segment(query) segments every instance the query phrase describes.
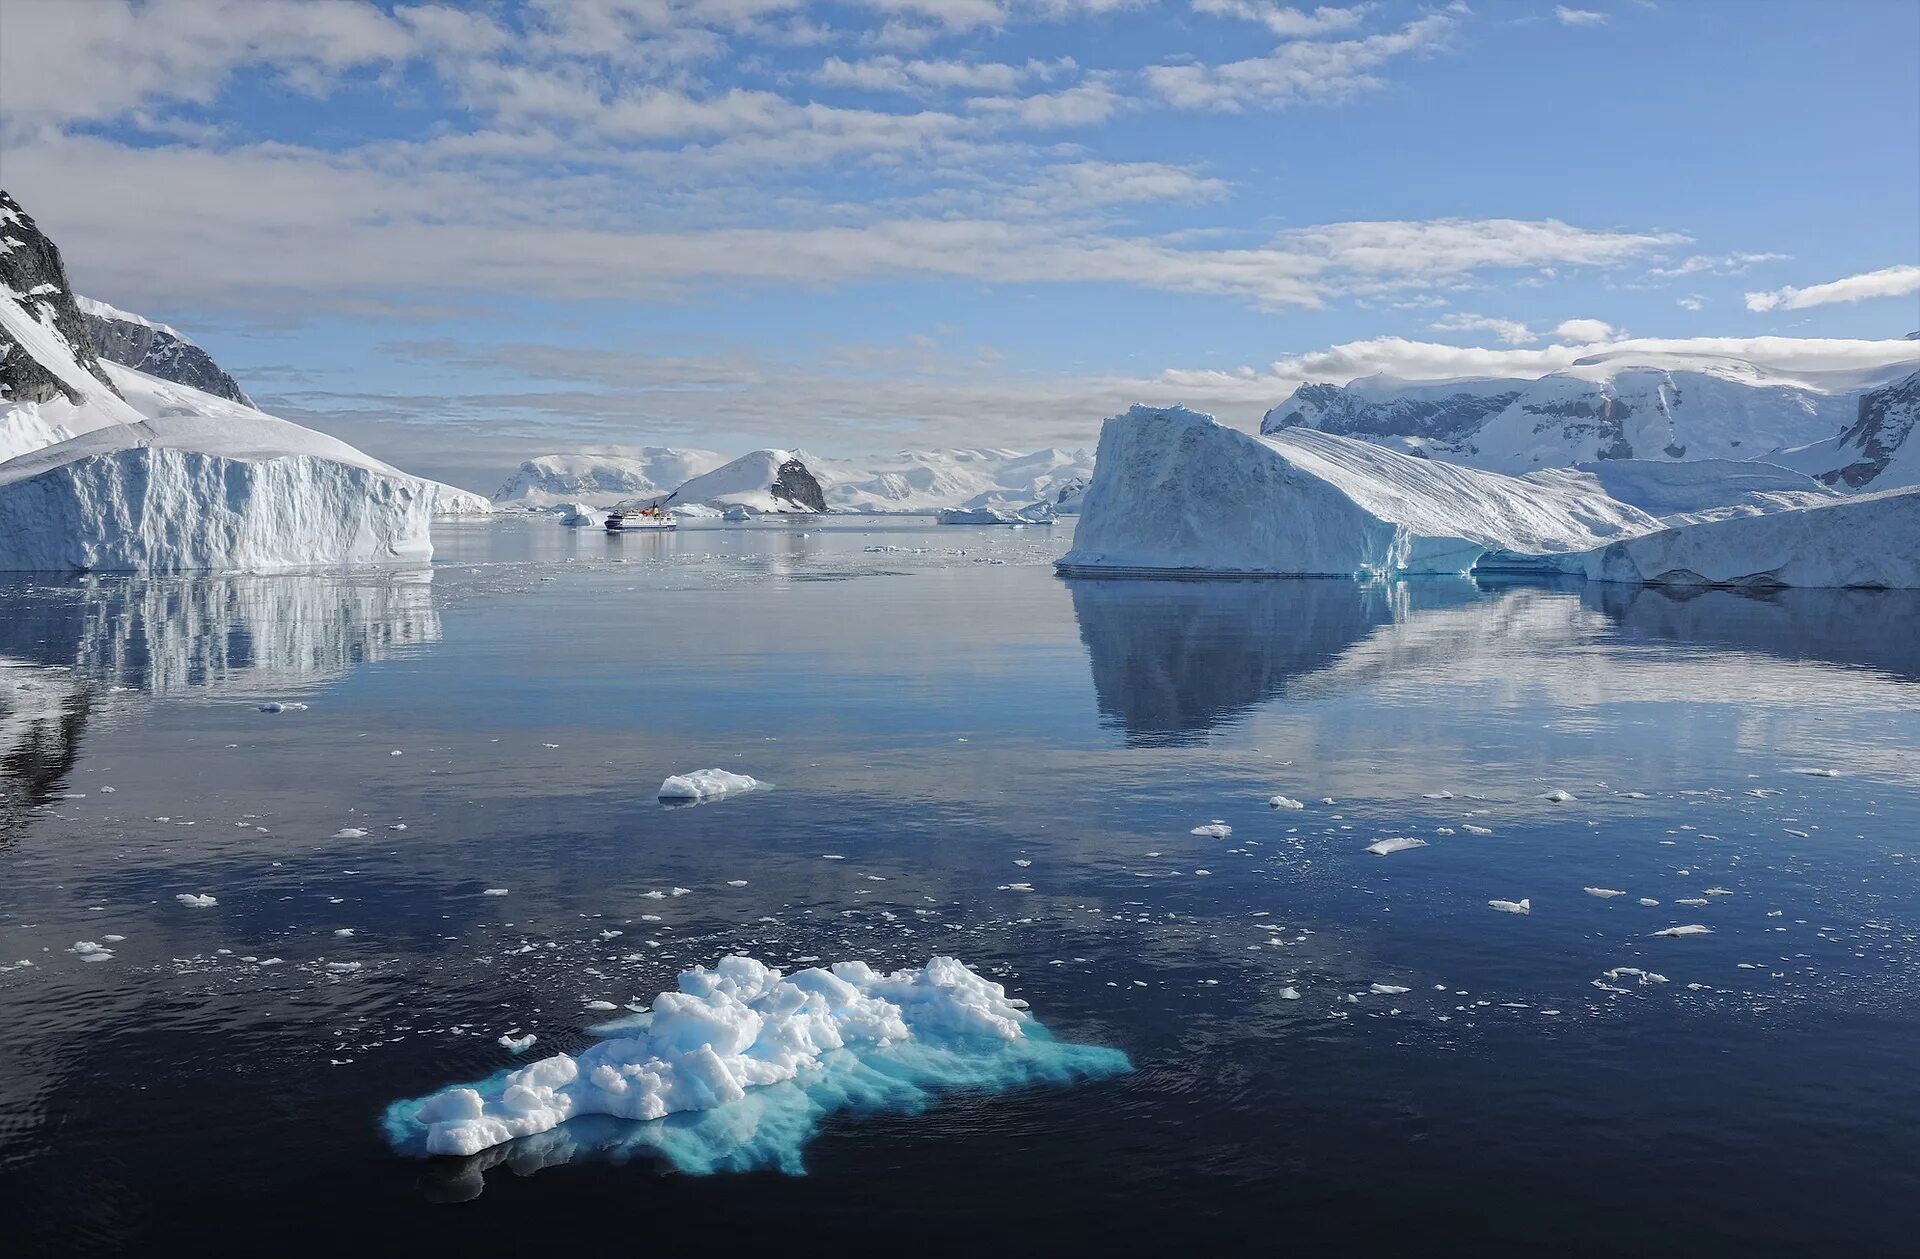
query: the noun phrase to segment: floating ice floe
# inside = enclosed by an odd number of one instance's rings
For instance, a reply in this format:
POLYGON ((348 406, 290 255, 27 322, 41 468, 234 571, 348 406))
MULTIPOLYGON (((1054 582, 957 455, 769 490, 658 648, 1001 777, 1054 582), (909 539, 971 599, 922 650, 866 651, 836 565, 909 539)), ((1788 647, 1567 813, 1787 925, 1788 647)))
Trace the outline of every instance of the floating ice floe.
POLYGON ((1582 891, 1591 896, 1603 899, 1608 899, 1625 895, 1625 891, 1598 887, 1584 887, 1582 891))
POLYGON ((754 790, 766 784, 749 776, 715 768, 666 777, 658 793, 658 799, 669 801, 698 801, 720 798, 732 794, 754 790))
POLYGON ((537 1041, 537 1035, 530 1033, 521 1036, 503 1035, 498 1038, 498 1043, 512 1053, 517 1054, 523 1053, 537 1041))
POLYGON ((1565 790, 1555 788, 1540 794, 1539 798, 1546 801, 1556 803, 1563 803, 1572 801, 1577 798, 1565 790))
POLYGON ((1492 899, 1487 902, 1490 907, 1501 912, 1522 915, 1531 915, 1530 899, 1522 899, 1518 901, 1499 899, 1492 899))
POLYGON ((802 1149, 824 1116, 841 1109, 919 1112, 942 1090, 997 1089, 1107 1077, 1132 1069, 1125 1055, 1112 1048, 1058 1042, 1001 987, 949 957, 886 975, 858 961, 783 973, 750 958, 729 955, 713 967, 683 971, 678 988, 655 997, 647 1027, 480 1082, 390 1106, 384 1124, 396 1147, 407 1153, 469 1155, 504 1143, 548 1132, 569 1121, 601 1116, 644 1122, 619 1129, 622 1149, 655 1151, 685 1171, 704 1172, 770 1167, 798 1173, 802 1149))
POLYGON ((1379 983, 1371 983, 1369 993, 1376 995, 1401 995, 1410 991, 1409 987, 1379 983))
POLYGON ((1368 846, 1366 851, 1377 856, 1384 856, 1421 847, 1429 846, 1427 841, 1417 838, 1401 837, 1380 840, 1368 846))
POLYGON ((364 838, 368 833, 367 829, 350 827, 339 829, 330 838, 338 840, 364 838))
POLYGON ((200 893, 202 894, 182 893, 175 896, 176 901, 188 907, 201 908, 210 907, 217 904, 217 898, 210 894, 200 893))
POLYGON ((1224 839, 1232 835, 1232 827, 1221 820, 1216 819, 1209 824, 1194 827, 1189 833, 1195 836, 1224 839))
POLYGON ((1280 999, 1284 1000, 1293 1001, 1301 999, 1301 995, 1297 988, 1290 986, 1282 988, 1278 995, 1280 999))
POLYGON ((1271 808, 1289 810, 1299 810, 1305 807, 1301 801, 1289 797, 1283 794, 1276 794, 1270 798, 1268 802, 1271 808))
POLYGON ((503 897, 509 895, 511 889, 503 887, 489 888, 483 890, 482 895, 492 897, 503 897))
POLYGON ((1698 924, 1686 924, 1667 928, 1651 933, 1655 937, 1678 938, 1702 935, 1712 934, 1712 929, 1704 925, 1698 924))
POLYGON ((1826 777, 1832 778, 1841 776, 1841 771, 1828 768, 1814 767, 1801 767, 1790 771, 1795 773, 1807 776, 1826 777))

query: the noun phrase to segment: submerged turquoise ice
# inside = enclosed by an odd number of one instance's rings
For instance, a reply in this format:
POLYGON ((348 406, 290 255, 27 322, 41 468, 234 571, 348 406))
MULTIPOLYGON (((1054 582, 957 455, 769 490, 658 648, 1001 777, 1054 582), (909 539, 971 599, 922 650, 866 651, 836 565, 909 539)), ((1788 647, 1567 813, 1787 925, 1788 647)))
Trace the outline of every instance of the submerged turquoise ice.
POLYGON ((1060 1085, 1126 1073, 1132 1064, 1117 1048, 1060 1042, 1000 987, 951 958, 933 958, 926 966, 882 974, 857 961, 784 974, 746 957, 682 972, 678 989, 659 994, 649 1014, 605 1028, 614 1034, 576 1055, 555 1055, 481 1081, 389 1106, 384 1124, 395 1149, 412 1154, 488 1155, 525 1170, 584 1157, 658 1156, 690 1174, 767 1169, 803 1173, 802 1151, 827 1117, 836 1113, 920 1113, 951 1092, 1000 1092, 1040 1084, 1060 1085))

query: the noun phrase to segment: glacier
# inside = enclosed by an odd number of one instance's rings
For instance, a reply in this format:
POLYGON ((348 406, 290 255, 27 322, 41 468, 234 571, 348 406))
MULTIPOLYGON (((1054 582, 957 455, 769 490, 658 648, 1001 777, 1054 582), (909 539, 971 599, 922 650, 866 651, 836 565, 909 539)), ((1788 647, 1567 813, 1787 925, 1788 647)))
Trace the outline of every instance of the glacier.
POLYGON ((725 456, 712 451, 666 447, 641 447, 614 451, 540 455, 524 462, 491 498, 496 505, 532 508, 548 508, 576 504, 605 509, 625 500, 667 492, 728 462, 725 456))
POLYGON ((857 960, 784 973, 752 958, 728 955, 711 968, 696 966, 680 974, 677 988, 656 995, 647 1014, 600 1029, 610 1035, 576 1055, 558 1054, 484 1080, 391 1105, 383 1124, 393 1146, 404 1154, 472 1156, 513 1141, 572 1145, 569 1129, 594 1148, 655 1152, 685 1172, 766 1168, 801 1173, 803 1149, 826 1116, 839 1111, 919 1113, 948 1091, 990 1091, 1109 1077, 1132 1070, 1127 1057, 1115 1048, 1059 1042, 1004 989, 951 957, 934 957, 923 966, 882 973, 857 960))
POLYGON ((1137 406, 1103 426, 1093 481, 1085 493, 1073 549, 1058 563, 1063 572, 1200 572, 1287 576, 1348 576, 1399 573, 1465 573, 1490 552, 1529 556, 1569 553, 1660 528, 1653 515, 1610 497, 1586 475, 1556 468, 1518 478, 1419 458, 1358 440, 1296 427, 1256 438, 1188 409, 1137 406))
POLYGON ((1672 586, 1799 587, 1920 589, 1920 486, 1843 497, 1783 511, 1691 521, 1554 560, 1557 568, 1596 581, 1672 586))

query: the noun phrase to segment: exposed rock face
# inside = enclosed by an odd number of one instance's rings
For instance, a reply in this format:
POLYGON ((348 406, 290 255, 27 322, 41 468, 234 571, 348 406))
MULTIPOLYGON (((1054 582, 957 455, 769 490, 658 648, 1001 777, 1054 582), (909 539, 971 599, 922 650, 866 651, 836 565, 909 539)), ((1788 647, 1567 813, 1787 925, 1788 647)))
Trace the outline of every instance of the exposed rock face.
POLYGON ((790 458, 779 465, 774 482, 770 488, 775 499, 782 499, 813 512, 827 511, 823 490, 809 469, 797 458, 790 458))
POLYGON ((1867 393, 1860 398, 1858 419, 1838 438, 1838 454, 1855 456, 1852 461, 1818 475, 1825 483, 1860 488, 1876 481, 1907 444, 1920 418, 1920 370, 1902 380, 1867 393))
POLYGON ((1489 419, 1520 397, 1524 381, 1479 381, 1471 388, 1451 388, 1444 386, 1409 387, 1396 396, 1370 397, 1363 389, 1329 384, 1302 384, 1289 398, 1266 414, 1260 431, 1267 434, 1288 427, 1307 427, 1344 436, 1372 437, 1414 435, 1453 442, 1473 434, 1489 419))
POLYGON ((254 405, 230 374, 224 372, 204 349, 173 328, 80 296, 76 300, 98 354, 108 360, 248 406, 254 405))
POLYGON ((41 347, 22 343, 22 338, 0 326, 0 400, 33 404, 61 398, 77 405, 95 388, 119 396, 100 363, 86 323, 70 289, 59 250, 7 192, 0 190, 0 300, 16 304, 39 330, 32 334, 54 343, 62 353, 40 354, 41 347), (68 379, 47 364, 67 359, 91 380, 68 379))

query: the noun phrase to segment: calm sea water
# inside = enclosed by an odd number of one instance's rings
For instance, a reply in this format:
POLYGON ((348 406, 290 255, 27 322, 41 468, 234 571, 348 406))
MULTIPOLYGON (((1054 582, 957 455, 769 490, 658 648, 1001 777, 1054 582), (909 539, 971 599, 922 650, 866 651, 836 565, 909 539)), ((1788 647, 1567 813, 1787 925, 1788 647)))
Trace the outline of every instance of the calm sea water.
POLYGON ((0 1191, 8 1255, 147 1252, 523 1254, 552 1249, 908 1246, 917 1252, 1913 1253, 1920 1192, 1920 601, 1910 594, 1793 592, 1776 597, 1427 582, 1064 582, 1048 567, 1069 533, 846 521, 613 537, 526 520, 441 526, 431 573, 219 579, 10 579, 0 586, 0 966, 0 1191), (496 1037, 523 1028, 548 1052, 591 1044, 588 1000, 639 1001, 725 952, 905 965, 950 952, 1003 982, 1062 1037, 1122 1047, 1137 1070, 1085 1086, 950 1098, 923 1115, 836 1116, 806 1150, 807 1174, 687 1175, 574 1147, 421 1162, 392 1153, 377 1124, 386 1104, 512 1064, 496 1037), (665 774, 716 765, 775 787, 695 809, 654 800, 665 774), (1428 846, 1378 858, 1369 843, 1420 837, 1428 846))

